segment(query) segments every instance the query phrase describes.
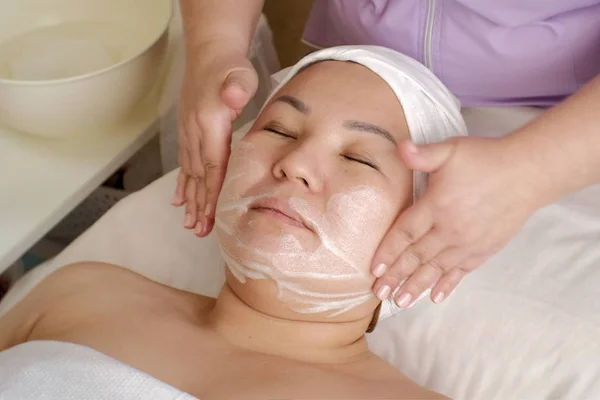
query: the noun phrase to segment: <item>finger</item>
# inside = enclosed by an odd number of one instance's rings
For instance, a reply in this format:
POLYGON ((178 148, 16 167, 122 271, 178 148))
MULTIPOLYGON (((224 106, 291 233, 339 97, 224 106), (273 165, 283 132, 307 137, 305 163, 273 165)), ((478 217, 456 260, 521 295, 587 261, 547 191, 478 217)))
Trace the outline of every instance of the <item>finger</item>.
MULTIPOLYGON (((185 189, 187 181, 188 175, 182 166, 184 161, 184 154, 186 151, 183 145, 180 144, 178 148, 178 162, 181 167, 178 174, 176 187, 173 199, 172 198, 171 204, 175 206, 180 206, 184 204, 186 200, 185 197, 185 189)), ((179 143, 182 143, 181 136, 179 143)))
POLYGON ((441 277, 451 270, 458 266, 459 262, 464 259, 463 252, 456 248, 453 248, 440 252, 436 257, 432 258, 417 268, 400 287, 395 294, 395 298, 396 304, 400 307, 408 307, 423 295, 428 290, 435 286, 441 277))
POLYGON ((462 279, 469 273, 478 267, 484 264, 488 257, 487 255, 478 255, 470 257, 458 264, 460 267, 451 270, 441 278, 432 290, 431 296, 434 303, 439 303, 451 296, 462 279))
POLYGON ((236 110, 230 109, 230 117, 231 121, 235 121, 238 117, 239 118, 243 111, 244 110, 240 110, 242 109, 236 110))
POLYGON ((214 218, 207 218, 206 221, 206 225, 205 230, 203 236, 205 236, 209 234, 212 230, 214 226, 215 221, 214 218))
POLYGON ((205 195, 206 197, 205 180, 199 180, 196 185, 196 192, 195 196, 196 204, 196 208, 195 212, 196 218, 196 222, 194 227, 195 233, 197 236, 201 237, 205 236, 205 231, 207 226, 206 222, 206 218, 203 212, 203 208, 206 202, 205 195))
POLYGON ((432 247, 435 246, 439 247, 442 245, 434 245, 434 240, 430 239, 432 235, 432 230, 424 236, 423 240, 408 246, 403 252, 386 270, 385 274, 378 279, 375 284, 376 295, 379 297, 379 293, 385 294, 389 289, 393 290, 401 285, 425 260, 426 253, 433 253, 437 250, 432 247), (419 243, 421 248, 416 247, 419 243))
POLYGON ((191 176, 197 179, 204 175, 204 168, 202 154, 202 133, 200 128, 196 127, 195 130, 187 139, 188 146, 187 147, 190 160, 191 170, 191 176))
POLYGON ((191 229, 195 227, 197 220, 197 208, 196 195, 197 191, 198 179, 191 178, 187 180, 186 191, 186 196, 187 200, 184 227, 188 229, 191 229))
MULTIPOLYGON (((205 206, 205 186, 206 172, 203 160, 202 149, 203 148, 201 140, 198 136, 193 136, 189 138, 190 147, 192 151, 189 156, 193 158, 191 162, 192 168, 192 174, 191 178, 196 181, 194 187, 190 188, 189 195, 193 197, 194 210, 191 213, 194 217, 193 221, 194 225, 190 228, 193 228, 197 231, 201 231, 201 227, 197 226, 203 215, 203 210, 205 206)), ((191 201, 189 197, 187 201, 191 201)))
POLYGON ((455 142, 449 141, 424 145, 417 145, 407 140, 400 143, 399 148, 400 156, 409 169, 424 172, 434 172, 438 170, 451 158, 456 146, 455 142))
POLYGON ((226 172, 226 163, 229 157, 229 150, 225 154, 224 160, 216 161, 211 163, 207 163, 206 168, 206 201, 204 209, 204 216, 213 219, 215 215, 216 204, 223 184, 226 172))
POLYGON ((180 168, 177 178, 176 190, 173 198, 171 204, 178 207, 183 205, 186 201, 185 194, 185 190, 188 178, 188 175, 184 172, 182 168, 180 168))
POLYGON ((180 148, 180 164, 185 174, 189 177, 194 176, 191 168, 191 161, 190 154, 188 148, 188 141, 186 138, 182 138, 182 144, 180 148))
POLYGON ((212 230, 214 226, 214 219, 206 217, 200 215, 199 220, 196 226, 195 233, 198 237, 204 237, 208 235, 212 230))
POLYGON ((403 308, 407 308, 417 300, 418 300, 423 293, 424 292, 432 287, 443 275, 441 270, 428 264, 425 264, 416 270, 414 274, 408 278, 408 279, 397 291, 394 296, 394 300, 397 306, 403 308))
POLYGON ((386 234, 378 248, 374 256, 371 270, 374 276, 379 278, 385 275, 389 268, 408 247, 415 243, 425 234, 429 231, 433 223, 431 214, 428 208, 422 204, 422 202, 418 202, 406 210, 401 214, 386 234))
POLYGON ((438 304, 450 297, 458 285, 467 274, 469 272, 461 268, 454 268, 442 276, 437 283, 433 288, 431 294, 431 298, 434 303, 438 304))
POLYGON ((183 148, 181 152, 181 159, 183 160, 182 167, 181 167, 187 179, 186 180, 183 194, 184 198, 183 204, 187 204, 186 211, 186 219, 187 217, 187 209, 189 206, 190 199, 189 194, 189 190, 194 186, 189 186, 196 184, 191 182, 196 180, 191 176, 192 172, 190 169, 186 170, 184 166, 185 165, 191 166, 190 157, 187 148, 183 148))
POLYGON ((216 126, 220 131, 207 133, 205 143, 203 143, 203 156, 205 172, 205 202, 203 209, 203 214, 208 218, 214 218, 215 206, 222 187, 226 172, 228 159, 229 159, 231 143, 231 124, 227 121, 220 120, 221 124, 216 126))
POLYGON ((185 173, 189 176, 192 174, 191 167, 189 152, 189 143, 187 134, 187 130, 184 127, 180 128, 179 145, 179 152, 178 156, 181 167, 185 173))
POLYGON ((417 242, 406 249, 392 266, 386 276, 382 277, 389 286, 393 288, 398 286, 416 271, 420 266, 425 264, 434 258, 439 252, 443 250, 446 246, 439 233, 435 230, 431 230, 417 242))
POLYGON ((230 109, 238 111, 243 109, 254 95, 258 86, 258 77, 251 63, 247 62, 247 67, 234 70, 227 76, 224 82, 221 95, 222 100, 230 109))
POLYGON ((466 271, 467 273, 472 271, 484 264, 488 259, 491 256, 488 254, 479 254, 471 256, 464 261, 460 264, 462 269, 466 271))

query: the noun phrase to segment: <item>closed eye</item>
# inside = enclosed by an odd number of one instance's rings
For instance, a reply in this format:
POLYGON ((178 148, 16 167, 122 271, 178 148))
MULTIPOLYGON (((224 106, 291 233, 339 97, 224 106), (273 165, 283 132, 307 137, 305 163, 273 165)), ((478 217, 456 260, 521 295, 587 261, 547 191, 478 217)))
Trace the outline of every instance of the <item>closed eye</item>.
POLYGON ((274 134, 289 138, 296 139, 296 136, 283 127, 278 125, 268 125, 263 129, 265 130, 274 133, 274 134))
POLYGON ((379 167, 374 163, 370 161, 350 156, 344 156, 346 155, 342 156, 347 160, 365 165, 375 170, 380 171, 379 167))

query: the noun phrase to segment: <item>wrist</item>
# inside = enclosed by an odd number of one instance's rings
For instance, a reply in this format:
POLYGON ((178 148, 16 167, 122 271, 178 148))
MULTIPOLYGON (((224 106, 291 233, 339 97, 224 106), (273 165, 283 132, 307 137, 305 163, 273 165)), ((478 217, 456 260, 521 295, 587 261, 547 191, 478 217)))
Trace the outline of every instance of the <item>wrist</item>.
POLYGON ((542 135, 537 135, 527 130, 527 127, 523 127, 500 139, 504 154, 507 154, 515 170, 515 180, 522 184, 521 189, 534 209, 540 208, 557 200, 569 192, 568 187, 568 174, 563 162, 556 162, 565 158, 560 148, 550 140, 542 135))
POLYGON ((197 49, 218 43, 229 47, 233 47, 242 52, 247 53, 255 33, 263 5, 263 0, 180 0, 180 4, 185 46, 189 54, 195 54, 197 49))
POLYGON ((214 34, 210 35, 206 35, 193 41, 186 41, 185 44, 186 60, 194 61, 199 58, 203 58, 215 54, 242 54, 247 57, 249 49, 249 44, 241 38, 228 34, 214 34))
POLYGON ((247 58, 247 53, 243 51, 240 47, 224 38, 217 39, 208 41, 203 43, 198 43, 194 48, 186 48, 185 66, 188 71, 203 71, 207 68, 211 68, 211 65, 220 65, 221 67, 233 63, 231 66, 235 66, 232 60, 238 63, 240 59, 247 58))

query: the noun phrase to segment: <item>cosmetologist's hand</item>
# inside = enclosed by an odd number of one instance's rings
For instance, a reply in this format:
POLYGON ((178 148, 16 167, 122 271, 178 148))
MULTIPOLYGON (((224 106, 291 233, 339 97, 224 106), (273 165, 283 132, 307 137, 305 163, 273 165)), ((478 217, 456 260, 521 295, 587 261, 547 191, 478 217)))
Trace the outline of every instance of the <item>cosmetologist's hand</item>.
POLYGON ((212 229, 216 202, 222 186, 230 152, 232 124, 256 92, 258 81, 257 74, 246 55, 220 42, 196 48, 192 57, 188 55, 179 106, 179 157, 181 168, 177 181, 176 193, 171 203, 176 206, 186 205, 184 226, 189 229, 194 229, 197 236, 207 236, 212 229))
POLYGON ((449 296, 466 274, 474 270, 507 244, 533 212, 543 204, 541 184, 547 180, 543 175, 543 168, 535 163, 535 157, 525 156, 525 149, 515 147, 514 143, 499 139, 462 137, 451 139, 443 143, 419 146, 407 141, 401 144, 399 150, 401 157, 410 169, 430 173, 427 189, 421 198, 411 207, 401 213, 384 238, 374 257, 372 273, 378 278, 373 287, 375 294, 382 299, 392 295, 398 307, 408 307, 428 289, 432 288, 431 299, 438 304, 449 296))

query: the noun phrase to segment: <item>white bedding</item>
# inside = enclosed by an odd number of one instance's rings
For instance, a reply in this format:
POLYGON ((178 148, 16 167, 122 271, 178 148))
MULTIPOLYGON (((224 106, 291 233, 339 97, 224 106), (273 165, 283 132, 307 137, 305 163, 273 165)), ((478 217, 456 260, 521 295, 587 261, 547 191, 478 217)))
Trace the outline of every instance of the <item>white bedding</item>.
POLYGON ((7 400, 192 400, 197 399, 134 368, 90 348, 77 344, 53 341, 34 341, 19 345, 0 353, 0 400, 7 400))
MULTIPOLYGON (((519 399, 600 399, 600 215, 600 185, 578 193, 539 211, 507 248, 467 278, 451 298, 442 305, 434 305, 427 301, 382 322, 369 338, 371 348, 420 383, 458 399, 472 400, 519 399)), ((224 278, 214 235, 202 240, 182 228, 183 210, 172 208, 169 203, 175 184, 175 171, 138 193, 126 198, 54 260, 23 279, 0 306, 0 314, 26 294, 43 276, 70 262, 92 260, 116 263, 171 286, 208 295, 216 295, 224 278)), ((464 114, 471 133, 484 132, 488 135, 497 136, 524 123, 539 110, 522 108, 465 110, 464 114)))

